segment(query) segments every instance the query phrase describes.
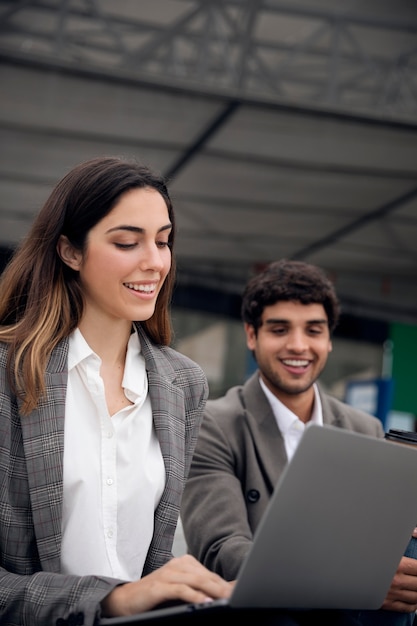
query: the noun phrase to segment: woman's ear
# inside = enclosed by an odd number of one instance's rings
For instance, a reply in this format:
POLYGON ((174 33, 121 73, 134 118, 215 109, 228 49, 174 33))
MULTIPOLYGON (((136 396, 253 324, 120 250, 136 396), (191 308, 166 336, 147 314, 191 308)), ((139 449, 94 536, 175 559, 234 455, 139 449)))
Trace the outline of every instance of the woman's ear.
POLYGON ((65 235, 60 235, 57 245, 56 249, 58 254, 63 262, 72 269, 79 272, 82 260, 82 254, 77 250, 73 246, 65 235))

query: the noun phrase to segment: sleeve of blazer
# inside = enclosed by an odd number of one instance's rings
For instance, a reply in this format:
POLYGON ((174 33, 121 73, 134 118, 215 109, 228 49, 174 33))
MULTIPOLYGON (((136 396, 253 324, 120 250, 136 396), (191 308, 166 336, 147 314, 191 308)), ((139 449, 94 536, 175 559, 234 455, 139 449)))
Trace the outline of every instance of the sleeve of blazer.
POLYGON ((240 465, 247 455, 248 447, 245 442, 245 430, 235 424, 242 412, 239 407, 231 410, 224 398, 207 404, 181 506, 181 517, 186 541, 189 552, 211 570, 216 572, 228 580, 235 580, 240 566, 252 543, 252 533, 248 520, 247 508, 242 488, 244 470, 240 465))
POLYGON ((30 575, 20 575, 12 574, 1 567, 0 572, 0 623, 10 626, 38 626, 51 625, 68 626, 72 624, 82 624, 86 626, 92 626, 97 623, 100 613, 100 601, 115 587, 122 582, 102 577, 90 576, 69 576, 45 572, 40 572, 30 575))
POLYGON ((199 433, 208 396, 208 384, 206 376, 202 369, 192 361, 186 358, 187 368, 183 371, 187 371, 187 377, 184 377, 183 385, 185 401, 185 479, 188 476, 199 433))

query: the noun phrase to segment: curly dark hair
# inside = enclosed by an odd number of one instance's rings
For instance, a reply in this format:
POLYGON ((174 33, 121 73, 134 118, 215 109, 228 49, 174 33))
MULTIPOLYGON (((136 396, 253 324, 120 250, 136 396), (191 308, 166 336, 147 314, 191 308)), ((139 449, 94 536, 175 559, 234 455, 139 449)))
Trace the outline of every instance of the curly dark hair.
POLYGON ((340 304, 333 284, 321 268, 304 262, 284 259, 271 263, 263 270, 249 280, 244 290, 242 297, 241 314, 243 321, 251 325, 257 331, 262 323, 262 315, 264 308, 280 301, 293 301, 308 304, 318 303, 323 305, 328 319, 328 330, 332 333, 339 320, 340 312, 340 304))

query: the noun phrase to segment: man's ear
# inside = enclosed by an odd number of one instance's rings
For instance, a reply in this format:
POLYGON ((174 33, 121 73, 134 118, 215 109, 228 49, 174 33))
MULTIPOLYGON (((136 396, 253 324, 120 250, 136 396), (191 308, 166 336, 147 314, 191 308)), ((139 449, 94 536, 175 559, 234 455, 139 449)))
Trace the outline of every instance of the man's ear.
POLYGON ((72 269, 79 272, 82 260, 82 256, 80 252, 76 250, 65 235, 61 235, 56 246, 57 252, 63 262, 72 269))
POLYGON ((249 350, 254 350, 256 346, 256 332, 254 326, 246 322, 244 322, 244 328, 246 336, 246 343, 249 350))

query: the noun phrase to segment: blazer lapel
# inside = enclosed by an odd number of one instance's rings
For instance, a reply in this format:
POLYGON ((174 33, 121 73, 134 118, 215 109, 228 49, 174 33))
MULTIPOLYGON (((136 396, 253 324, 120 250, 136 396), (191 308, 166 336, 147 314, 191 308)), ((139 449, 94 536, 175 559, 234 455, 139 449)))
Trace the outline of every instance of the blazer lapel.
POLYGON ((183 459, 184 439, 184 416, 185 412, 183 392, 175 383, 176 373, 169 360, 160 350, 155 348, 141 327, 137 325, 141 346, 142 353, 145 359, 154 424, 167 469, 171 467, 173 448, 181 449, 178 454, 183 459))
POLYGON ((288 461, 286 453, 284 441, 281 433, 278 427, 271 407, 259 383, 259 375, 256 371, 243 386, 242 399, 246 406, 246 418, 251 429, 254 441, 259 453, 258 458, 260 463, 263 467, 263 471, 269 482, 269 487, 272 491, 288 461))
POLYGON ((184 462, 185 454, 184 447, 186 439, 184 418, 185 412, 183 391, 175 383, 176 373, 169 360, 159 349, 155 349, 140 326, 138 327, 142 351, 145 359, 149 386, 149 391, 155 428, 160 445, 166 469, 166 483, 164 492, 156 512, 156 517, 161 523, 161 541, 163 541, 165 524, 173 524, 172 511, 179 509, 178 494, 182 493, 185 471, 184 462))
POLYGON ((183 393, 163 375, 152 370, 148 370, 149 391, 155 428, 165 462, 167 477, 167 481, 173 479, 172 472, 172 467, 173 455, 176 459, 184 457, 185 426, 183 417, 185 413, 183 393))

